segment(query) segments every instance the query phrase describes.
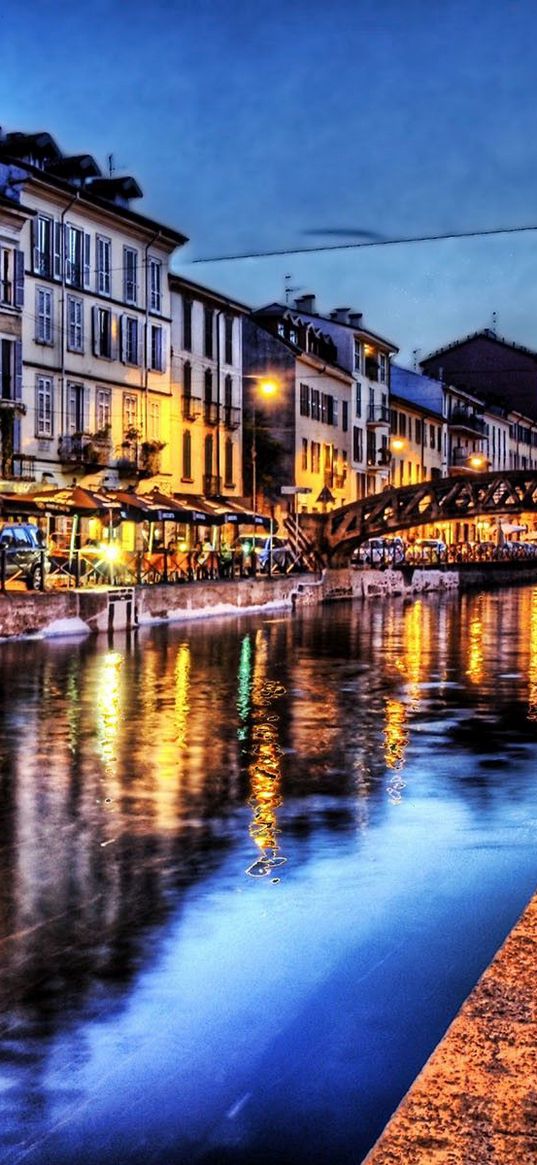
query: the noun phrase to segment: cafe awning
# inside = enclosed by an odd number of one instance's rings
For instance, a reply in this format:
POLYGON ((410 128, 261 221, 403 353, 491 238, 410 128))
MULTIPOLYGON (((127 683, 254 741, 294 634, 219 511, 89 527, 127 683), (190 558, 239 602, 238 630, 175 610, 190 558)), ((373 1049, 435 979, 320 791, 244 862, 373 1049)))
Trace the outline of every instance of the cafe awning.
POLYGON ((210 498, 177 494, 173 496, 181 503, 194 505, 207 515, 203 520, 207 523, 219 525, 226 524, 260 526, 266 529, 270 529, 270 518, 247 509, 235 501, 227 498, 210 498))
POLYGON ((119 505, 106 495, 77 486, 66 488, 46 488, 23 494, 0 494, 0 508, 3 514, 36 516, 42 514, 76 516, 91 516, 119 509, 119 505))

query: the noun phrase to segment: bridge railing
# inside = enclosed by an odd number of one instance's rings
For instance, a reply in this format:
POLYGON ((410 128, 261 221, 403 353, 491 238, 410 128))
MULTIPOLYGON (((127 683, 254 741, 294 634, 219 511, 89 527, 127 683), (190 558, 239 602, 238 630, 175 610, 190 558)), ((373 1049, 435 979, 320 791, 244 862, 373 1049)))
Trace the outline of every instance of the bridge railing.
POLYGON ((453 544, 442 547, 408 545, 404 550, 398 551, 395 561, 389 549, 373 554, 372 559, 369 554, 366 561, 360 561, 359 556, 354 556, 353 565, 360 566, 364 569, 384 569, 391 567, 398 569, 405 565, 424 567, 434 567, 467 563, 528 562, 533 561, 537 564, 537 543, 524 543, 506 542, 499 545, 492 543, 463 543, 453 544))

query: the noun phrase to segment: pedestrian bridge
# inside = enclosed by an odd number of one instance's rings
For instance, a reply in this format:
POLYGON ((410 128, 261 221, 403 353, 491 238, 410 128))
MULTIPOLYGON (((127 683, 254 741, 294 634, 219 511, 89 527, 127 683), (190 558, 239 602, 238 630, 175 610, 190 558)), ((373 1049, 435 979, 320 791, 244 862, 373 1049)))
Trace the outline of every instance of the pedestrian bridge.
POLYGON ((368 538, 419 527, 424 525, 456 520, 471 521, 481 516, 519 515, 523 512, 537 512, 537 470, 518 470, 435 479, 397 489, 389 487, 380 493, 369 496, 322 516, 317 515, 319 549, 330 558, 341 555, 347 556, 353 548, 368 538))

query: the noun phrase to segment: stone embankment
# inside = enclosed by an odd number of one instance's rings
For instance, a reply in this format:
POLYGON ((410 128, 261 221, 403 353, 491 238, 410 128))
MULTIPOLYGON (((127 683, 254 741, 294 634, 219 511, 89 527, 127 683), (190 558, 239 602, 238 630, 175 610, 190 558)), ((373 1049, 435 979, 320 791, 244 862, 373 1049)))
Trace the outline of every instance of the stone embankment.
POLYGON ((426 591, 452 589, 458 585, 458 572, 442 570, 354 570, 343 568, 338 570, 324 570, 321 575, 301 575, 200 582, 190 584, 86 589, 47 593, 13 591, 0 595, 0 638, 88 634, 154 624, 158 622, 173 622, 223 615, 295 607, 344 599, 381 597, 396 594, 409 594, 426 591))
POLYGON ((526 1165, 537 1160, 537 997, 535 989, 535 969, 537 965, 537 894, 476 986, 365 1161, 363 1165, 526 1165))

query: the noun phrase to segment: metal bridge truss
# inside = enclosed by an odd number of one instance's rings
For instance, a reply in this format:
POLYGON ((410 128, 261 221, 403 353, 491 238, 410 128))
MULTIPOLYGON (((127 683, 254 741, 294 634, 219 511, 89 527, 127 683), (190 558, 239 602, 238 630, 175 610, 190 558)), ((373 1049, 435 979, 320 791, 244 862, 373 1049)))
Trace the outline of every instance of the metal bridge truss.
POLYGON ((457 520, 471 520, 484 515, 519 514, 523 512, 537 512, 537 470, 517 470, 448 478, 439 478, 399 489, 390 488, 327 514, 323 527, 322 536, 325 551, 330 555, 343 551, 347 553, 352 547, 369 538, 428 524, 457 520))

